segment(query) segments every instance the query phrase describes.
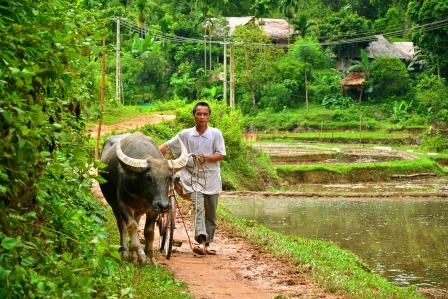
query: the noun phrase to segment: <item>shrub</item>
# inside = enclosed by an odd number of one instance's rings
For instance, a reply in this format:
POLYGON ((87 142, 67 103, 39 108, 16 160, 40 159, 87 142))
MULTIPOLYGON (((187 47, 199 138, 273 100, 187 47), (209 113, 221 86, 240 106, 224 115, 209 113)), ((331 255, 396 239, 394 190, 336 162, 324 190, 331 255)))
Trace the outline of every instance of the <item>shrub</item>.
POLYGON ((383 57, 378 57, 371 63, 369 71, 369 84, 371 84, 373 88, 373 95, 378 98, 383 97, 398 96, 406 94, 408 92, 410 87, 409 82, 409 78, 405 64, 397 58, 383 57))
POLYGON ((436 119, 446 121, 447 119, 446 109, 448 109, 448 87, 444 79, 440 79, 435 75, 430 75, 422 78, 418 83, 416 87, 416 97, 417 101, 427 108, 429 113, 436 119))
POLYGON ((286 107, 293 107, 298 105, 294 103, 294 99, 292 96, 292 91, 284 85, 280 83, 268 83, 263 89, 261 95, 260 108, 271 108, 276 111, 279 111, 286 107))
POLYGON ((425 134, 424 139, 424 145, 430 150, 440 152, 448 150, 448 137, 443 135, 442 133, 436 133, 432 135, 425 134))

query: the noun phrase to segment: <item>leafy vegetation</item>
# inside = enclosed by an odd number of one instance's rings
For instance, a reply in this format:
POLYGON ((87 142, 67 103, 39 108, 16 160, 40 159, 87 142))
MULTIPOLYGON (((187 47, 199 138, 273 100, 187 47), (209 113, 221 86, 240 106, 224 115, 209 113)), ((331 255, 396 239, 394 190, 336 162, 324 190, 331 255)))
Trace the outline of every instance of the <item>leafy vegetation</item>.
POLYGON ((144 278, 157 282, 151 296, 165 298, 167 292, 172 297, 186 292, 166 272, 156 268, 145 271, 131 266, 123 268, 115 246, 110 246, 106 238, 107 233, 103 226, 105 209, 91 197, 91 168, 96 166, 88 140, 85 124, 91 120, 87 117, 96 117, 94 95, 98 94, 97 76, 91 71, 98 69, 101 39, 107 32, 102 30, 107 22, 99 21, 94 11, 89 11, 81 2, 53 1, 31 1, 23 0, 0 6, 1 57, 0 72, 0 298, 132 298, 135 294, 132 284, 135 277, 145 273, 144 278))
MULTIPOLYGON (((226 1, 226 5, 217 2, 141 0, 137 2, 115 1, 99 4, 102 14, 122 17, 122 53, 121 62, 125 104, 151 104, 172 99, 189 102, 199 99, 223 100, 222 73, 224 69, 223 41, 233 44, 234 52, 236 104, 245 117, 261 121, 245 121, 244 129, 293 130, 297 128, 330 129, 351 129, 363 127, 367 130, 383 128, 400 129, 427 128, 435 122, 442 137, 447 126, 446 68, 445 21, 446 4, 441 0, 421 1, 388 1, 379 3, 363 0, 353 2, 318 0, 305 4, 294 0, 272 1, 259 0, 248 3, 241 1, 226 1), (411 62, 391 57, 370 58, 365 49, 375 34, 385 34, 390 41, 413 41, 419 50, 411 62), (283 41, 273 41, 263 29, 266 18, 284 18, 294 27, 294 33, 283 41), (363 86, 348 92, 342 90, 340 81, 348 71, 364 72, 368 79, 363 86), (256 15, 255 19, 244 26, 238 26, 230 33, 225 17, 256 15), (275 116, 266 120, 266 110, 290 115, 291 117, 275 116), (312 112, 296 116, 296 110, 304 107, 312 112), (326 108, 318 111, 324 116, 313 115, 317 107, 326 108), (278 44, 289 46, 282 49, 278 44)), ((111 74, 108 86, 113 86, 115 60, 110 58, 107 70, 111 74)), ((436 150, 446 150, 441 142, 436 150)))
POLYGON ((283 257, 296 264, 299 269, 309 274, 329 291, 336 293, 342 293, 355 298, 420 298, 414 288, 400 288, 389 282, 383 277, 370 271, 359 258, 349 251, 340 248, 330 242, 306 239, 300 237, 284 235, 271 230, 254 222, 237 218, 221 208, 219 214, 221 226, 236 235, 245 238, 253 244, 278 257, 283 257))
POLYGON ((69 298, 96 297, 103 298, 118 294, 123 287, 116 272, 119 264, 116 258, 110 254, 109 246, 104 241, 104 230, 101 224, 103 210, 90 196, 91 178, 88 169, 94 165, 88 148, 83 110, 92 98, 94 78, 88 72, 91 60, 98 55, 101 48, 97 46, 101 32, 94 17, 77 4, 63 1, 17 1, 0 7, 2 15, 0 25, 1 34, 0 95, 0 153, 0 298, 19 298, 64 297, 69 298))
MULTIPOLYGON (((432 128, 423 139, 429 150, 447 151, 447 51, 445 23, 441 22, 447 11, 446 1, 434 0, 387 1, 383 2, 314 0, 307 4, 293 0, 271 1, 163 1, 159 0, 109 1, 19 0, 0 5, 0 153, 0 297, 11 298, 32 297, 132 297, 133 293, 123 276, 141 274, 131 267, 122 267, 105 239, 106 233, 102 225, 104 210, 90 196, 91 168, 96 166, 86 132, 86 124, 94 122, 99 116, 100 53, 104 50, 108 56, 105 123, 113 123, 130 115, 161 110, 177 111, 177 123, 145 127, 146 132, 162 141, 171 137, 181 128, 192 125, 191 101, 205 98, 213 103, 212 124, 222 129, 228 146, 227 160, 222 163, 224 184, 229 189, 262 189, 276 184, 278 179, 266 156, 254 151, 241 140, 241 129, 274 131, 354 129, 370 130, 377 129, 432 128), (327 62, 328 57, 355 58, 373 33, 395 31, 394 37, 401 40, 412 39, 422 52, 406 69, 402 61, 381 58, 364 64, 368 79, 364 91, 367 97, 361 104, 342 94, 338 81, 346 74, 327 62), (230 109, 222 101, 223 83, 216 79, 223 70, 222 44, 211 42, 217 40, 235 43, 236 110, 230 109), (294 25, 297 34, 288 38, 289 51, 274 44, 258 26, 264 18, 282 16, 294 25), (123 99, 113 99, 115 58, 108 46, 102 47, 103 40, 109 45, 115 42, 115 25, 111 18, 122 16, 122 71, 123 99), (233 37, 223 25, 223 16, 255 15, 259 18, 250 26, 237 28, 233 37), (141 104, 138 109, 116 104, 121 100, 126 104, 141 104), (440 24, 427 31, 427 24, 440 24)), ((178 284, 157 269, 149 267, 144 270, 148 279, 154 274, 161 283, 178 284)))

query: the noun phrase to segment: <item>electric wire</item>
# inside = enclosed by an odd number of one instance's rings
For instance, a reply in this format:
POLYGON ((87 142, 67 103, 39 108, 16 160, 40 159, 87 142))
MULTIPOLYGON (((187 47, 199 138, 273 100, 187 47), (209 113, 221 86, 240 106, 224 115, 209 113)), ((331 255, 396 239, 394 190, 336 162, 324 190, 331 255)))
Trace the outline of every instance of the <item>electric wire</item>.
MULTIPOLYGON (((448 25, 448 18, 439 20, 414 26, 413 27, 399 30, 379 33, 356 37, 354 34, 353 37, 345 39, 340 36, 337 36, 338 39, 333 41, 329 40, 319 42, 319 44, 323 46, 334 45, 339 45, 357 43, 368 42, 376 40, 376 35, 380 34, 386 37, 399 37, 406 33, 417 30, 423 31, 423 32, 436 30, 444 28, 448 25)), ((168 34, 153 29, 151 30, 145 26, 143 27, 139 27, 133 22, 131 22, 126 19, 121 19, 121 24, 126 28, 137 33, 146 35, 150 35, 161 40, 169 41, 177 43, 198 43, 203 44, 205 40, 168 34)), ((293 44, 283 44, 240 42, 220 40, 206 40, 210 44, 221 45, 225 44, 230 45, 249 47, 256 48, 268 47, 287 48, 293 46, 293 44)))

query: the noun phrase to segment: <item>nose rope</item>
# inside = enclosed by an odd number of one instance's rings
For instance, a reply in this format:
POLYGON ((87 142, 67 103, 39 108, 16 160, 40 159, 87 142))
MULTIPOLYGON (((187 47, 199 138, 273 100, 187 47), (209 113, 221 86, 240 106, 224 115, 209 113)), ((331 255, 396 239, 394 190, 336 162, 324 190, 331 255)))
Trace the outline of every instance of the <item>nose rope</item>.
MULTIPOLYGON (((176 213, 176 208, 179 210, 180 217, 184 227, 189 243, 190 249, 193 250, 193 248, 190 236, 188 232, 184 218, 182 213, 181 208, 178 202, 176 194, 174 187, 174 181, 172 180, 169 185, 168 191, 170 202, 170 204, 173 200, 176 206, 176 207, 172 207, 176 213)), ((173 174, 174 176, 174 172, 173 170, 173 174)))
MULTIPOLYGON (((206 186, 206 179, 205 172, 203 164, 198 161, 198 157, 194 154, 192 155, 193 163, 193 168, 191 172, 190 181, 191 188, 192 188, 195 194, 195 200, 194 204, 195 208, 194 219, 194 225, 195 227, 197 222, 198 208, 198 193, 202 191, 206 186), (202 173, 203 181, 203 185, 200 181, 200 173, 202 173), (195 184, 197 184, 197 185, 201 189, 198 189, 194 188, 195 184), (196 176, 196 181, 195 179, 196 176)), ((193 249, 190 241, 190 245, 192 251, 193 249)))
POLYGON ((206 179, 205 172, 203 164, 199 163, 197 156, 194 154, 192 154, 193 163, 193 167, 191 172, 190 181, 190 185, 193 191, 196 192, 201 192, 206 186, 206 179), (202 179, 203 183, 202 183, 200 178, 200 174, 202 174, 202 179), (200 187, 199 188, 195 189, 195 185, 200 187))
MULTIPOLYGON (((195 210, 194 225, 196 225, 197 215, 197 209, 198 211, 197 202, 198 192, 203 191, 206 186, 206 182, 205 171, 203 166, 198 160, 197 156, 194 154, 192 155, 193 163, 193 168, 191 172, 190 180, 190 184, 195 194, 195 210), (200 177, 199 175, 202 171, 203 179, 203 185, 200 181, 200 177), (197 190, 194 186, 196 184, 201 188, 197 190), (196 180, 193 178, 196 177, 196 180)), ((172 181, 170 185, 169 190, 170 198, 174 199, 176 206, 179 210, 181 218, 189 243, 189 248, 193 251, 192 241, 190 236, 179 204, 176 197, 174 189, 174 181, 172 181)), ((173 177, 174 175, 174 169, 173 171, 173 177)))

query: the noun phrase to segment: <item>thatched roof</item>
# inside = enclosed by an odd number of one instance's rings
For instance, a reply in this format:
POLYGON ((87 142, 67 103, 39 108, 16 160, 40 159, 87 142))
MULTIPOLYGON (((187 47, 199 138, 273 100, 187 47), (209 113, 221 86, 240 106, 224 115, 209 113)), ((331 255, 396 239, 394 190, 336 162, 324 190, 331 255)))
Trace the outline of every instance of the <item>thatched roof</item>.
POLYGON ((411 51, 408 49, 407 51, 401 50, 410 45, 397 45, 388 41, 384 36, 380 35, 376 35, 376 40, 369 43, 369 45, 367 48, 368 56, 371 58, 375 58, 380 56, 384 56, 397 58, 402 59, 408 61, 412 59, 411 51))
POLYGON ((412 57, 415 55, 414 45, 413 42, 393 42, 393 43, 397 48, 406 53, 412 57))
POLYGON ((349 72, 344 78, 340 80, 340 84, 344 86, 355 86, 364 85, 362 84, 366 81, 366 77, 364 73, 360 72, 349 72))
POLYGON ((293 28, 287 21, 283 19, 279 19, 263 18, 256 21, 261 25, 262 30, 272 39, 275 40, 287 40, 289 36, 293 33, 293 28))
POLYGON ((245 25, 251 22, 254 18, 253 16, 248 16, 246 17, 227 17, 226 19, 228 23, 229 30, 229 34, 232 35, 234 34, 236 26, 245 25))
POLYGON ((293 33, 293 28, 286 20, 282 19, 275 19, 267 18, 257 19, 251 15, 247 17, 226 17, 227 22, 228 20, 229 34, 233 35, 236 27, 242 25, 246 25, 252 23, 258 25, 272 40, 276 41, 283 40, 287 40, 289 36, 293 33))

